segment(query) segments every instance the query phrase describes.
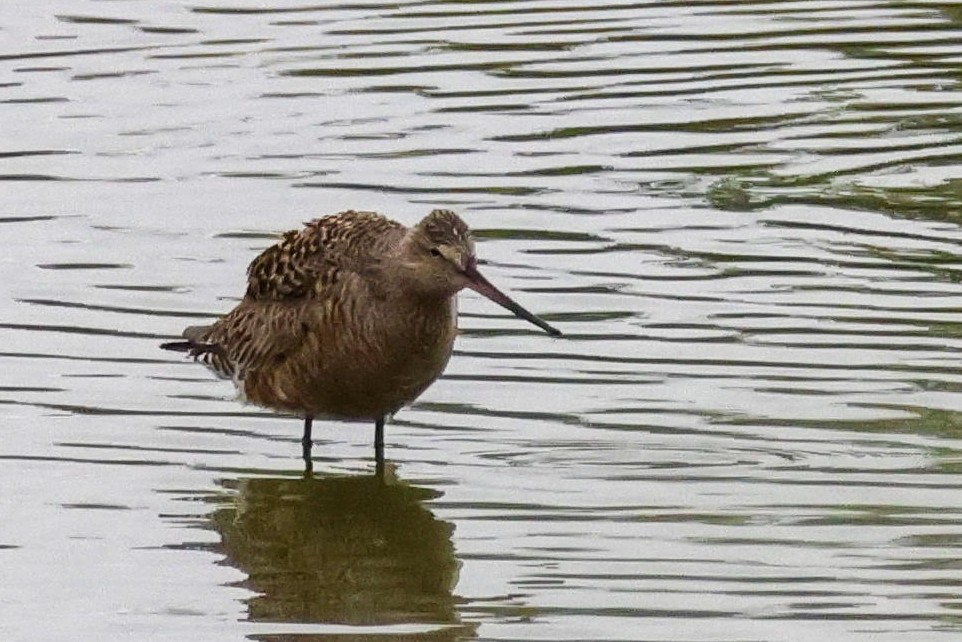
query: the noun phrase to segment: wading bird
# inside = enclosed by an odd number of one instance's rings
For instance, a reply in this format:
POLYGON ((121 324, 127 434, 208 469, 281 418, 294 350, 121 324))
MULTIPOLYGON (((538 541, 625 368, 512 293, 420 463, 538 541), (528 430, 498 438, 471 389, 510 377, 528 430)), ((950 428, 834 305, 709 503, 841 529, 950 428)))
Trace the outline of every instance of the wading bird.
POLYGON ((310 221, 301 229, 288 232, 249 264, 246 296, 235 308, 211 325, 186 327, 184 340, 161 344, 163 349, 186 352, 220 375, 232 379, 242 400, 304 418, 302 449, 306 474, 312 473, 312 426, 314 417, 369 420, 375 422, 375 457, 378 474, 383 474, 384 419, 415 399, 441 375, 451 354, 457 330, 456 295, 463 288, 472 289, 556 337, 561 332, 522 307, 480 275, 468 227, 454 212, 438 209, 410 228, 373 212, 347 211, 310 221))

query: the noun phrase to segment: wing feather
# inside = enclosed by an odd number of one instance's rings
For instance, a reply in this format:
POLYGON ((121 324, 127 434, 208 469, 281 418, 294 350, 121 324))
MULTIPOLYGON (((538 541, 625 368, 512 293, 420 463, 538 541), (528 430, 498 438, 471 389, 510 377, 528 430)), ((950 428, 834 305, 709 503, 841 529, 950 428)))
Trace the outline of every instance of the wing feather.
POLYGON ((371 261, 392 242, 405 232, 402 225, 373 212, 348 211, 309 221, 301 230, 287 232, 281 241, 266 250, 252 261, 248 267, 248 284, 245 300, 290 300, 322 296, 326 289, 338 282, 343 271, 358 271, 365 261, 371 261))
POLYGON ((346 288, 361 286, 356 277, 363 274, 365 266, 377 260, 407 230, 402 225, 373 212, 348 211, 308 221, 302 229, 287 232, 279 242, 265 250, 249 264, 247 272, 248 282, 244 299, 239 305, 212 325, 189 327, 184 334, 190 345, 190 353, 220 375, 240 382, 257 369, 277 367, 303 343, 306 333, 318 330, 310 327, 308 320, 321 322, 316 314, 305 314, 304 307, 319 304, 329 307, 349 304, 346 288))
POLYGON ((298 310, 298 306, 280 302, 244 302, 211 326, 206 327, 194 337, 188 339, 194 347, 191 354, 222 376, 239 381, 245 379, 256 369, 277 367, 293 354, 302 343, 310 327, 298 310))

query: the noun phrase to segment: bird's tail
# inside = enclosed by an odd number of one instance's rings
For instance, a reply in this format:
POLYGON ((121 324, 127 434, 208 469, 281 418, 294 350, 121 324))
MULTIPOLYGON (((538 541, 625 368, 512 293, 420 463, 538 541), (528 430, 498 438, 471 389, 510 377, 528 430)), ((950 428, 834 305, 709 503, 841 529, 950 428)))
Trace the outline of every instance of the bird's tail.
POLYGON ((216 343, 198 342, 187 340, 185 341, 167 342, 160 344, 160 348, 167 350, 187 353, 188 356, 198 358, 208 354, 221 354, 221 348, 216 343))
POLYGON ((190 352, 193 346, 193 344, 189 341, 176 341, 174 342, 167 342, 159 344, 161 349, 180 352, 190 352))
POLYGON ((211 327, 209 326, 190 326, 184 330, 184 334, 185 340, 161 343, 160 348, 165 350, 188 353, 190 356, 197 357, 217 350, 216 344, 206 342, 201 339, 211 327))

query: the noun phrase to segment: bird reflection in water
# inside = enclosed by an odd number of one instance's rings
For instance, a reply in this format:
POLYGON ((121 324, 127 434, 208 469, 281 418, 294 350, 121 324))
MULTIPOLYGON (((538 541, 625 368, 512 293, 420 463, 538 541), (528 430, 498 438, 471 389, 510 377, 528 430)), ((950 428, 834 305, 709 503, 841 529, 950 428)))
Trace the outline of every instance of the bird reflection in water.
MULTIPOLYGON (((451 538, 455 526, 436 518, 423 503, 440 496, 440 492, 375 477, 306 477, 300 478, 250 478, 223 483, 234 495, 231 505, 214 511, 213 527, 221 536, 220 550, 231 564, 249 575, 245 585, 259 594, 248 601, 249 618, 254 621, 320 623, 364 626, 420 623, 446 625, 459 624, 453 593, 459 568, 451 538)), ((436 630, 430 639, 463 639, 473 635, 462 626, 436 630)))

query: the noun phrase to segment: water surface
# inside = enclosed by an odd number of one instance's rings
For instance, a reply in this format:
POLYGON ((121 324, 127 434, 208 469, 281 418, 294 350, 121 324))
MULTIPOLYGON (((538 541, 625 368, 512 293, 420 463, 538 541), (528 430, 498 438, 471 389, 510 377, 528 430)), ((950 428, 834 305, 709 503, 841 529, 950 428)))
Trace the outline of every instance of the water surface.
POLYGON ((556 1, 257 3, 225 0, 153 2, 8 2, 0 12, 0 427, 0 638, 7 640, 658 640, 662 641, 955 640, 962 630, 962 512, 959 508, 962 420, 959 188, 959 10, 935 2, 624 2, 582 7, 556 1), (319 215, 350 208, 379 210, 409 224, 439 205, 457 210, 473 225, 488 276, 567 334, 554 340, 471 293, 462 297, 462 335, 446 375, 388 426, 389 484, 374 483, 370 425, 318 424, 314 480, 300 480, 299 422, 236 403, 227 384, 156 347, 159 342, 228 310, 243 292, 244 267, 281 232, 319 215))

